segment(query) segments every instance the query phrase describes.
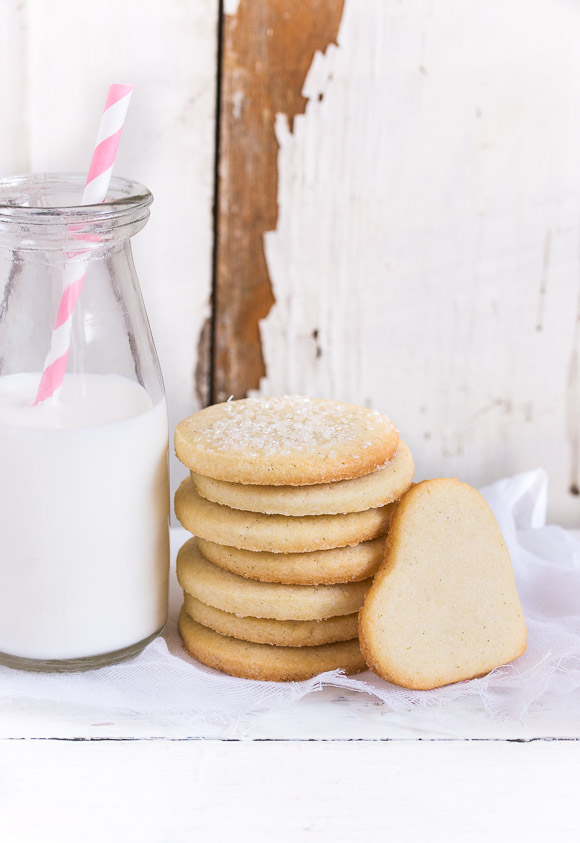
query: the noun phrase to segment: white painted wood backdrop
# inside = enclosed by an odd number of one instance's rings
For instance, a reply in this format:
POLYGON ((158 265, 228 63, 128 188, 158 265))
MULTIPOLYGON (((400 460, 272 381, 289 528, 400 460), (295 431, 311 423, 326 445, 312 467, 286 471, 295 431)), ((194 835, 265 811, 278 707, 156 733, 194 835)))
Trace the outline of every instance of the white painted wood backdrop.
POLYGON ((263 392, 297 391, 367 403, 392 415, 415 454, 418 476, 456 475, 478 484, 542 464, 550 473, 551 516, 569 524, 580 525, 580 499, 568 491, 577 478, 580 414, 578 339, 580 171, 580 4, 561 0, 347 0, 337 46, 316 57, 304 87, 310 102, 290 134, 285 117, 279 116, 279 219, 276 231, 266 235, 266 252, 277 303, 261 326, 267 370, 263 392))
MULTIPOLYGON (((415 452, 419 475, 456 474, 476 484, 541 464, 550 472, 552 517, 579 526, 580 498, 571 495, 580 443, 577 343, 580 195, 580 4, 564 0, 347 0, 338 45, 316 57, 304 88, 311 102, 290 135, 284 116, 277 118, 280 143, 279 224, 265 239, 276 304, 261 326, 267 370, 262 392, 299 391, 368 403, 391 414, 415 452)), ((172 424, 196 407, 193 380, 198 332, 207 314, 211 271, 212 181, 215 102, 217 0, 0 0, 0 172, 86 167, 106 86, 113 78, 137 84, 117 171, 145 182, 156 196, 151 222, 135 243, 136 260, 166 381, 172 424)))

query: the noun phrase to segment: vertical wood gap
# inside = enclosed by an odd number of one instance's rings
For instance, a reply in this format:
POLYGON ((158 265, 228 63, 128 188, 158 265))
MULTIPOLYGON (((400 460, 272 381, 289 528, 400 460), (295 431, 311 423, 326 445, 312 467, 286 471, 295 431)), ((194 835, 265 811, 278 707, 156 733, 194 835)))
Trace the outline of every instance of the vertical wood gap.
POLYGON ((208 381, 206 390, 207 404, 215 404, 216 333, 217 327, 217 291, 219 209, 219 196, 220 182, 219 171, 221 147, 222 97, 223 52, 224 20, 224 0, 218 0, 217 48, 216 91, 214 149, 213 218, 212 276, 211 281, 210 316, 208 375, 208 381))

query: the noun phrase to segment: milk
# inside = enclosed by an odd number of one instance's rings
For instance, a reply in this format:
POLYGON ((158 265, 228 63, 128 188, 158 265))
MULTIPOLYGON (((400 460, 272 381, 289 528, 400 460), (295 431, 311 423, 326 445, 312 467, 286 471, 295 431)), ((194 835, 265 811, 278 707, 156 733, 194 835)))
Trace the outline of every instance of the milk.
POLYGON ((0 376, 0 653, 28 659, 69 659, 107 654, 133 645, 158 631, 166 621, 168 578, 168 525, 167 420, 165 400, 154 406, 142 386, 119 375, 67 375, 58 398, 32 407, 39 379, 37 373, 0 376))

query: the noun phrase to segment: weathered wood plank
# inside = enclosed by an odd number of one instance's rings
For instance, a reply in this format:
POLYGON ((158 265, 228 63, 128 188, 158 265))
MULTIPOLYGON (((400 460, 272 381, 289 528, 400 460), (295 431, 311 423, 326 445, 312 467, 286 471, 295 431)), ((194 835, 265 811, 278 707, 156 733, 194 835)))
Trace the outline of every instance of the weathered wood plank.
POLYGON ((344 0, 242 0, 234 14, 224 16, 218 207, 218 238, 214 302, 213 401, 223 401, 231 395, 242 397, 250 389, 257 387, 264 371, 258 324, 268 313, 274 301, 263 249, 263 233, 277 227, 277 161, 278 147, 274 127, 277 114, 284 114, 291 132, 295 116, 304 112, 306 100, 302 95, 303 83, 314 54, 336 40, 344 0))
POLYGON ((572 526, 580 526, 580 385, 578 309, 580 186, 578 139, 580 135, 580 5, 538 0, 430 3, 425 0, 347 0, 337 44, 312 63, 303 91, 309 102, 290 133, 283 118, 276 123, 280 152, 277 230, 265 234, 267 263, 276 302, 260 327, 267 373, 260 386, 264 393, 298 392, 366 403, 391 414, 415 454, 418 477, 455 475, 476 484, 542 465, 550 475, 551 518, 572 526))
POLYGON ((120 840, 132 843, 205 839, 216 841, 276 840, 285 843, 307 840, 340 842, 389 838, 406 843, 422 840, 449 843, 525 840, 576 840, 578 829, 577 800, 578 744, 553 742, 522 743, 418 742, 367 743, 172 741, 100 742, 43 741, 1 741, 0 746, 0 798, 4 839, 18 843, 120 840))
POLYGON ((392 712, 371 696, 341 689, 325 688, 285 708, 268 710, 241 716, 233 723, 209 722, 205 717, 198 719, 191 714, 164 716, 105 711, 101 708, 64 703, 51 703, 21 699, 1 702, 0 739, 119 739, 136 740, 162 739, 183 740, 214 739, 254 741, 271 740, 335 741, 444 740, 504 740, 519 741, 580 739, 580 692, 552 696, 532 705, 520 720, 491 718, 477 700, 459 700, 449 703, 444 710, 416 707, 401 713, 392 712))

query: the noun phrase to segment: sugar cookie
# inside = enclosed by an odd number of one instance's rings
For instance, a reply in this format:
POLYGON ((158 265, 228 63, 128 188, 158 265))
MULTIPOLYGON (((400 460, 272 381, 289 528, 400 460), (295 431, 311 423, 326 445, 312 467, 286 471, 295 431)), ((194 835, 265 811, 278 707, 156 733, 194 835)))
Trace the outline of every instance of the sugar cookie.
POLYGON ((186 478, 179 487, 175 496, 175 511, 178 519, 187 530, 210 541, 249 550, 288 553, 318 550, 356 544, 383 535, 387 531, 393 504, 360 512, 343 515, 327 515, 298 517, 244 512, 211 502, 199 496, 190 478, 186 478))
POLYGON ((358 478, 327 483, 302 486, 266 486, 231 483, 210 478, 191 472, 191 476, 198 494, 210 501, 236 509, 267 514, 277 514, 289 516, 301 516, 358 512, 381 506, 399 499, 409 488, 413 479, 414 463, 410 450, 404 442, 399 441, 397 453, 385 467, 358 478))
POLYGON ((177 559, 177 577, 182 588, 202 602, 236 615, 258 618, 271 618, 279 620, 318 620, 357 612, 362 605, 364 596, 371 584, 370 580, 352 583, 320 586, 271 584, 243 578, 222 569, 205 559, 199 550, 195 539, 191 539, 180 549, 177 559))
POLYGON ((194 621, 182 610, 179 619, 179 630, 186 649, 195 659, 212 668, 238 677, 269 681, 302 681, 323 672, 339 669, 351 674, 366 670, 357 639, 341 642, 309 647, 283 647, 249 642, 222 635, 194 621))
POLYGON ((235 483, 281 485, 317 484, 358 477, 374 471, 392 458, 397 449, 398 432, 388 418, 366 408, 340 402, 296 396, 279 396, 243 399, 210 406, 181 421, 175 430, 175 451, 181 462, 198 474, 235 483))
POLYGON ((307 585, 330 584, 360 581, 374 576, 384 558, 385 546, 385 537, 381 536, 376 539, 345 547, 302 553, 275 553, 243 550, 214 543, 198 537, 197 541, 199 549, 205 557, 218 566, 238 575, 263 582, 307 585))
POLYGON ((263 644, 298 647, 319 645, 349 640, 358 637, 358 617, 357 613, 320 620, 310 621, 285 621, 263 618, 240 617, 205 604, 185 592, 184 597, 184 610, 195 621, 223 635, 263 644))
POLYGON ((473 488, 455 479, 433 479, 418 484, 405 495, 396 509, 388 536, 385 560, 374 580, 359 617, 361 647, 369 668, 388 681, 413 689, 429 689, 482 675, 520 656, 526 649, 526 628, 509 554, 498 525, 485 499, 473 488))

